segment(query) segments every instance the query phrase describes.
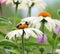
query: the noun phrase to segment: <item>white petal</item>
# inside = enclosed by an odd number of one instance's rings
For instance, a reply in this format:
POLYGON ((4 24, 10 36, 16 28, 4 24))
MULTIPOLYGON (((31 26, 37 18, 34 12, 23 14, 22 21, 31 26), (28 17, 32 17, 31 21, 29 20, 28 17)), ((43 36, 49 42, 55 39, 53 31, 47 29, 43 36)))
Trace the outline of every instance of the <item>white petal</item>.
POLYGON ((60 49, 56 49, 56 53, 60 54, 60 49))
POLYGON ((52 31, 52 25, 49 23, 45 23, 45 27, 50 31, 52 31))
MULTIPOLYGON (((17 31, 19 35, 19 37, 21 37, 23 33, 23 30, 21 29, 17 31)), ((18 36, 17 35, 17 37, 18 37, 18 36)))
POLYGON ((27 38, 25 39, 29 38, 30 34, 30 31, 28 29, 24 29, 25 33, 24 38, 27 38))
POLYGON ((35 38, 37 38, 37 36, 31 29, 31 31, 30 35, 35 38))
POLYGON ((31 24, 32 24, 32 27, 39 29, 41 25, 40 21, 44 18, 41 16, 40 17, 36 17, 36 20, 35 18, 31 24))
POLYGON ((35 17, 28 17, 21 20, 25 22, 27 22, 25 21, 29 22, 34 20, 35 19, 37 18, 35 17))
POLYGON ((43 18, 41 15, 38 19, 39 23, 43 18))
POLYGON ((33 31, 31 28, 28 28, 30 35, 31 36, 35 38, 37 38, 37 36, 33 31))
POLYGON ((13 31, 12 31, 6 34, 8 35, 6 35, 9 39, 13 39, 11 38, 15 37, 15 34, 17 38, 19 36, 20 38, 22 34, 22 30, 15 30, 13 31))
POLYGON ((37 38, 38 33, 39 34, 41 34, 43 33, 39 30, 34 28, 29 28, 31 33, 30 33, 33 37, 37 38), (34 31, 35 31, 35 32, 34 33, 34 31))
POLYGON ((17 2, 19 0, 14 0, 14 2, 17 2))
POLYGON ((59 28, 60 26, 60 20, 53 19, 55 23, 59 28))
POLYGON ((29 23, 29 27, 35 27, 38 17, 30 17, 22 19, 21 23, 22 22, 23 23, 27 21, 29 23))
POLYGON ((37 35, 42 34, 42 33, 39 29, 31 28, 29 29, 31 29, 37 33, 37 35))
POLYGON ((35 28, 39 29, 41 27, 41 23, 37 22, 35 28))
POLYGON ((13 38, 16 34, 17 37, 18 35, 16 30, 14 31, 9 32, 6 36, 8 36, 9 39, 13 38))
POLYGON ((45 20, 49 22, 52 22, 53 18, 52 20, 51 17, 46 17, 45 20))
POLYGON ((46 28, 50 31, 52 31, 52 28, 54 30, 56 26, 55 22, 53 21, 54 20, 49 17, 44 18, 47 20, 47 23, 45 23, 46 28))

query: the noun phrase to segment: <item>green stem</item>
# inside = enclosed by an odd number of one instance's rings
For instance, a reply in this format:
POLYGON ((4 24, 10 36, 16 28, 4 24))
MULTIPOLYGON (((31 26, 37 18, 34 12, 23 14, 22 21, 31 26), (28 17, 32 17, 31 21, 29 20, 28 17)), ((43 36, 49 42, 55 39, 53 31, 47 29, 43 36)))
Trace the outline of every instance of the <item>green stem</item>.
POLYGON ((0 3, 0 16, 2 16, 2 7, 0 3))
POLYGON ((43 35, 42 42, 43 44, 44 42, 44 22, 42 22, 42 30, 43 34, 42 37, 43 35))
MULTIPOLYGON (((43 35, 42 41, 42 46, 44 44, 44 21, 42 21, 42 30, 43 34, 42 37, 43 35)), ((40 50, 41 54, 43 54, 44 50, 44 48, 45 47, 41 46, 40 50)))
POLYGON ((42 21, 42 31, 44 34, 44 23, 42 21))
POLYGON ((40 53, 43 54, 44 50, 44 48, 40 48, 40 53))
POLYGON ((13 23, 13 27, 15 27, 16 23, 16 20, 18 8, 18 4, 16 4, 15 11, 14 17, 13 21, 14 19, 13 23))
POLYGON ((18 6, 18 4, 16 4, 15 13, 16 17, 17 16, 18 6))
POLYGON ((43 52, 40 53, 43 54, 43 52))
POLYGON ((24 54, 24 33, 25 33, 23 28, 22 40, 22 54, 24 54))
POLYGON ((17 45, 18 49, 19 52, 20 50, 20 48, 17 41, 16 36, 15 34, 15 41, 17 45))
POLYGON ((16 21, 17 14, 18 10, 18 5, 20 4, 18 0, 17 1, 16 3, 14 0, 13 1, 13 2, 16 6, 15 7, 14 19, 13 23, 13 27, 15 27, 16 21))
POLYGON ((28 50, 27 53, 25 54, 28 54, 28 50))
POLYGON ((55 54, 55 50, 53 46, 52 49, 52 54, 55 54))
POLYGON ((28 7, 28 17, 31 17, 31 7, 28 7))

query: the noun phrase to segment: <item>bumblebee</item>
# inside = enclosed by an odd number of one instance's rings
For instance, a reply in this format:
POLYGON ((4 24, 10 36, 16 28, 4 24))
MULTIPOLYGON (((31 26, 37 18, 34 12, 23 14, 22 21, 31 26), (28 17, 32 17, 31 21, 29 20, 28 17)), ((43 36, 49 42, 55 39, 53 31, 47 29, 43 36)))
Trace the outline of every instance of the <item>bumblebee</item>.
POLYGON ((21 23, 16 26, 17 29, 21 29, 28 28, 28 24, 29 26, 28 22, 23 23, 25 24, 21 23))

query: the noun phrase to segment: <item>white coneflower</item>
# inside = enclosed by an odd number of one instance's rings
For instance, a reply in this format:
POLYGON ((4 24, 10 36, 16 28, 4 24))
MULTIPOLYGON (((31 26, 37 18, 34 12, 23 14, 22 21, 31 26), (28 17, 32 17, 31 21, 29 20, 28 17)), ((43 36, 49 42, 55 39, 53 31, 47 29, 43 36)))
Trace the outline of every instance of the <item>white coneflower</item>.
POLYGON ((7 33, 6 37, 8 37, 10 39, 14 38, 16 36, 17 37, 21 37, 23 33, 24 30, 24 38, 26 38, 26 39, 30 37, 31 36, 35 38, 37 38, 38 33, 39 34, 43 34, 42 33, 40 30, 33 28, 28 28, 28 25, 27 27, 28 24, 19 24, 18 26, 17 24, 17 29, 19 30, 10 31, 12 32, 7 33))
POLYGON ((44 21, 44 24, 46 28, 50 31, 55 30, 56 26, 60 27, 60 21, 56 19, 52 19, 51 15, 49 14, 51 13, 46 12, 42 12, 38 14, 38 17, 33 17, 35 18, 31 17, 29 18, 25 18, 21 21, 23 22, 24 21, 30 22, 31 23, 31 27, 33 27, 39 29, 40 28, 43 21, 44 21))
POLYGON ((32 4, 33 2, 36 7, 40 7, 45 8, 46 4, 46 3, 41 0, 6 0, 6 4, 9 5, 15 6, 14 5, 13 1, 16 2, 18 1, 22 4, 19 5, 19 9, 22 8, 30 7, 32 4))
MULTIPOLYGON (((45 27, 50 31, 55 30, 56 26, 58 26, 59 27, 60 25, 59 24, 60 24, 60 21, 56 19, 52 19, 52 17, 51 16, 50 13, 47 12, 42 12, 38 14, 38 16, 39 18, 37 19, 37 22, 41 23, 39 25, 41 24, 42 21, 46 21, 44 22, 45 27), (59 24, 58 23, 59 23, 59 24), (59 25, 59 26, 58 25, 59 25)), ((40 25, 39 28, 40 28, 40 25)))
POLYGON ((46 8, 46 3, 43 0, 22 0, 22 3, 19 5, 18 9, 21 10, 23 12, 24 11, 24 13, 23 13, 25 16, 36 16, 36 14, 38 13, 38 11, 41 11, 44 10, 46 8), (34 13, 35 12, 35 13, 34 13), (25 13, 25 14, 24 14, 25 13))
POLYGON ((24 3, 27 7, 31 7, 32 3, 33 5, 33 6, 45 8, 46 4, 42 1, 44 0, 22 0, 22 6, 24 3))

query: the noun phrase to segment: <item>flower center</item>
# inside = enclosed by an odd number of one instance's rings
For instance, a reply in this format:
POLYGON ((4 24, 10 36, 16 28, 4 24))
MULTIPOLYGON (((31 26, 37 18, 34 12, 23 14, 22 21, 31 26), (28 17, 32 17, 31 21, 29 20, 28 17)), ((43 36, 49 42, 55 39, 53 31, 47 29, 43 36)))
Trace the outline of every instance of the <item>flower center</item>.
POLYGON ((46 12, 41 12, 38 14, 38 18, 40 16, 47 17, 51 17, 50 13, 46 12))
POLYGON ((26 21, 25 24, 21 24, 21 23, 15 27, 18 29, 21 29, 28 28, 28 23, 26 21))

